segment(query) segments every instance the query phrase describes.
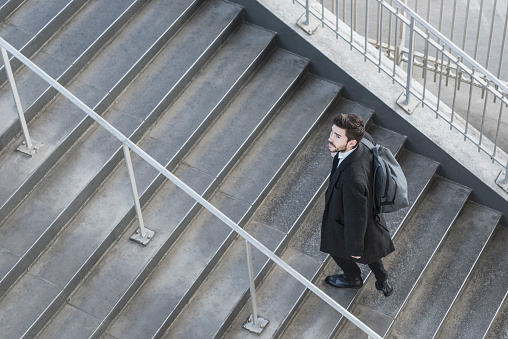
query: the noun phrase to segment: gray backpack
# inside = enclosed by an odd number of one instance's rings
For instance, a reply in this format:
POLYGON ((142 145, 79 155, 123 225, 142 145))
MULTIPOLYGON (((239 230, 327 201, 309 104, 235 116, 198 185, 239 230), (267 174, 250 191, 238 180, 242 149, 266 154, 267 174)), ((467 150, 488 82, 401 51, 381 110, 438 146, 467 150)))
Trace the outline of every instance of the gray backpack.
POLYGON ((374 205, 374 215, 381 213, 386 213, 395 211, 405 207, 409 206, 407 191, 407 182, 404 174, 399 164, 389 149, 380 145, 375 145, 365 138, 361 142, 368 147, 373 154, 373 165, 374 179, 373 183, 374 205))

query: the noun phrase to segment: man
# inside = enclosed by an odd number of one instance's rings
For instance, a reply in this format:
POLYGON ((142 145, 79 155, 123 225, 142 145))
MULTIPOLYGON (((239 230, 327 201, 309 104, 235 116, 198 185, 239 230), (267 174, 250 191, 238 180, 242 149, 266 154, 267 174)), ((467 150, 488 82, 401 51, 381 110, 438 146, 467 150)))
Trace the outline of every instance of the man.
POLYGON ((381 259, 393 251, 394 247, 382 215, 373 215, 373 156, 371 152, 361 141, 364 136, 374 144, 372 137, 365 133, 365 127, 361 117, 351 114, 339 114, 334 120, 334 124, 328 140, 328 147, 333 157, 333 166, 330 177, 329 185, 326 195, 322 225, 321 242, 321 251, 329 253, 345 274, 328 276, 325 280, 328 284, 338 288, 359 288, 363 286, 363 282, 360 269, 356 263, 368 264, 376 278, 375 287, 387 296, 392 295, 393 289, 381 259))

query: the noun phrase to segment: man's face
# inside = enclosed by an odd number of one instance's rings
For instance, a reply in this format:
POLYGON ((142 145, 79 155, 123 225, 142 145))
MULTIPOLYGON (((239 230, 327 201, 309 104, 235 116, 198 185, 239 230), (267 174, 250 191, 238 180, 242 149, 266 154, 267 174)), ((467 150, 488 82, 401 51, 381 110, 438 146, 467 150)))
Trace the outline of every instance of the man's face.
POLYGON ((329 150, 332 154, 339 152, 343 153, 352 150, 356 145, 356 140, 352 140, 348 141, 345 134, 346 130, 339 127, 333 124, 332 129, 328 140, 329 144, 328 146, 329 150))

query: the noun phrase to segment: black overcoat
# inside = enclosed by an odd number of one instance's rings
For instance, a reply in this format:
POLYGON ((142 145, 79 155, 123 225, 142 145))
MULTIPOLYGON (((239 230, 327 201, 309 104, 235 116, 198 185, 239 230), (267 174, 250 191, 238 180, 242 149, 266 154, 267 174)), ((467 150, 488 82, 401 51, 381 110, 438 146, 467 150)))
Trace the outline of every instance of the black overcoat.
MULTIPOLYGON (((321 251, 340 257, 347 258, 360 263, 369 264, 386 256, 395 250, 382 215, 375 217, 373 213, 373 196, 372 192, 373 172, 373 156, 369 149, 364 144, 360 143, 357 148, 342 161, 337 169, 331 173, 328 189, 325 196, 325 206, 322 223, 321 238, 321 251), (360 256, 360 259, 354 259, 350 256, 360 256)), ((365 136, 372 140, 371 136, 365 136)))

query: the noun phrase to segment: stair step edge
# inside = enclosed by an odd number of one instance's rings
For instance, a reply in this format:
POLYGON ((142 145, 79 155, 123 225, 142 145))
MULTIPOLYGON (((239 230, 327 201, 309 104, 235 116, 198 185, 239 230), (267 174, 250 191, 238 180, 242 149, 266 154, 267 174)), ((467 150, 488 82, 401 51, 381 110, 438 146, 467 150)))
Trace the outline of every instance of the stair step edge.
POLYGON ((0 22, 4 21, 5 20, 19 8, 25 0, 9 0, 3 4, 0 8, 0 22))
MULTIPOLYGON (((429 261, 428 265, 415 285, 409 297, 411 301, 404 304, 397 318, 394 323, 394 331, 401 333, 407 326, 406 324, 408 320, 406 314, 414 310, 415 304, 419 307, 427 302, 433 303, 433 307, 438 307, 440 301, 452 298, 448 301, 449 309, 453 304, 465 283, 470 275, 474 265, 485 248, 501 216, 498 212, 491 211, 484 209, 485 213, 481 214, 482 206, 468 201, 439 246, 433 256, 429 261), (468 246, 467 250, 463 248, 459 248, 468 253, 463 253, 455 251, 456 255, 461 256, 461 264, 467 265, 459 271, 464 272, 457 284, 437 284, 433 292, 439 300, 435 300, 435 304, 430 300, 433 296, 425 297, 425 293, 430 291, 430 287, 426 285, 429 281, 438 282, 442 276, 443 269, 438 269, 443 265, 449 267, 448 261, 451 255, 447 254, 450 250, 467 242, 467 238, 457 243, 456 237, 469 237, 479 241, 478 246, 468 246), (469 232, 463 228, 469 225, 469 221, 471 217, 476 218, 477 227, 469 232), (442 295, 439 291, 449 287, 454 287, 454 291, 450 291, 442 295), (441 263, 443 259, 447 263, 441 263)), ((432 327, 433 325, 436 331, 440 323, 430 322, 434 317, 427 314, 425 329, 417 329, 415 324, 411 331, 417 331, 422 334, 429 330, 433 332, 432 327)), ((447 268, 451 275, 445 275, 451 277, 453 272, 452 268, 447 268)), ((457 273, 453 280, 461 275, 457 273)), ((435 310, 435 315, 439 314, 439 310, 435 310)), ((427 306, 422 308, 428 310, 427 306)))
MULTIPOLYGON (((130 286, 133 288, 135 288, 135 286, 133 285, 130 286)), ((263 54, 262 52, 261 54, 263 54)), ((234 86, 233 85, 233 87, 234 87, 234 86)), ((185 219, 185 218, 184 217, 184 219, 185 219)), ((127 299, 128 299, 128 298, 127 297, 127 299)), ((105 326, 105 325, 104 324, 104 326, 105 326)))
MULTIPOLYGON (((182 298, 163 324, 154 336, 162 335, 166 329, 178 315, 180 310, 192 296, 197 289, 201 284, 219 260, 224 252, 228 249, 229 245, 236 237, 236 232, 231 231, 222 244, 220 248, 215 253, 212 259, 208 263, 206 267, 201 271, 200 275, 182 298)), ((277 179, 293 159, 295 155, 289 154, 287 159, 270 181, 259 194, 252 205, 248 209, 239 222, 239 226, 245 224, 252 214, 256 207, 264 198, 269 190, 271 190, 277 179)), ((305 139, 305 136, 302 140, 302 143, 305 139)))
MULTIPOLYGON (((427 191, 433 182, 434 174, 437 168, 437 163, 433 163, 429 168, 426 181, 417 185, 420 185, 413 190, 418 190, 418 194, 412 193, 410 197, 412 204, 409 208, 403 211, 400 211, 405 217, 399 216, 395 218, 401 223, 396 226, 391 226, 392 238, 395 237, 403 222, 408 219, 408 215, 412 214, 414 209, 427 191), (398 220, 402 218, 402 222, 398 220)), ((275 337, 283 337, 288 329, 290 324, 293 320, 300 308, 311 295, 309 290, 306 290, 298 300, 293 309, 282 323, 280 330, 276 332, 275 337)), ((421 159, 420 161, 427 161, 428 159, 419 156, 405 150, 404 149, 399 158, 404 169, 407 164, 419 163, 414 159, 421 159), (405 159, 409 157, 406 161, 405 159)), ((335 266, 334 262, 328 256, 314 276, 312 280, 314 284, 322 283, 322 277, 325 271, 329 271, 328 266, 335 266)), ((344 318, 339 315, 338 322, 328 335, 333 336, 338 330, 344 318)), ((348 303, 348 310, 353 305, 358 296, 357 293, 348 303)), ((370 271, 367 271, 366 281, 370 280, 370 271)), ((382 140, 378 140, 378 143, 383 143, 382 140)))
MULTIPOLYGON (((93 120, 86 115, 78 124, 54 149, 37 168, 36 167, 10 197, 4 203, 0 208, 0 222, 6 219, 24 199, 45 176, 58 161, 85 132, 93 124, 93 120)), ((38 98, 44 101, 40 102, 41 107, 37 104, 34 111, 38 111, 42 109, 52 101, 57 92, 54 88, 49 88, 38 98)), ((106 110, 116 97, 111 96, 108 104, 106 104, 104 98, 94 107, 94 111, 100 115, 106 110)), ((119 88, 118 94, 125 88, 119 88)), ((12 126, 18 125, 16 121, 12 126)), ((127 21, 128 17, 121 20, 127 21)), ((115 33, 111 31, 111 36, 115 33)), ((71 80, 70 78, 64 84, 71 80)), ((111 95, 111 92, 106 95, 111 95)), ((48 145, 43 146, 48 148, 48 145)))
MULTIPOLYGON (((149 120, 145 120, 142 125, 146 127, 139 128, 138 126, 136 134, 143 134, 139 132, 143 129, 147 130, 146 129, 150 126, 148 125, 154 121, 150 121, 156 119, 147 119, 149 120)), ((58 233, 54 231, 54 229, 48 229, 46 233, 47 236, 49 233, 54 234, 58 233)), ((44 237, 46 241, 49 241, 51 237, 46 236, 44 237)), ((120 151, 117 151, 116 154, 120 156, 118 157, 121 158, 120 151)), ((114 157, 110 158, 109 162, 111 162, 115 156, 112 156, 114 157)), ((239 19, 238 15, 235 17, 237 21, 239 19)), ((198 68, 199 65, 195 64, 195 68, 198 68)), ((106 168, 104 167, 103 166, 103 171, 105 172, 109 172, 104 170, 106 168)), ((207 57, 206 55, 204 56, 202 54, 202 57, 207 57)), ((42 241, 44 239, 40 238, 38 238, 42 241)), ((25 258, 28 258, 28 256, 25 256, 25 258)), ((119 159, 117 162, 118 162, 121 160, 119 159)), ((19 261, 21 262, 19 263, 25 263, 23 262, 19 261)), ((30 256, 33 256, 31 253, 30 256)), ((100 185, 96 185, 97 187, 100 185)), ((33 245, 32 248, 33 249, 34 249, 33 245)), ((108 166, 106 165, 105 165, 106 167, 108 166)), ((62 213, 61 216, 63 215, 62 213)), ((196 70, 197 73, 197 69, 196 70)))
MULTIPOLYGON (((122 233, 124 229, 134 217, 134 208, 125 214, 120 223, 115 227, 106 240, 106 242, 101 244, 88 259, 82 269, 65 288, 65 290, 53 301, 57 304, 62 303, 75 287, 90 268, 92 263, 96 261, 109 247, 106 243, 109 241, 114 241, 118 235, 122 233)), ((172 91, 180 92, 186 82, 190 81, 189 78, 196 74, 208 59, 222 43, 226 37, 230 34, 241 20, 241 12, 238 12, 234 20, 231 21, 219 36, 224 38, 216 38, 207 49, 207 51, 200 56, 200 62, 195 62, 192 67, 178 82, 184 84, 181 86, 173 86, 172 91)), ((142 123, 142 126, 138 127, 131 135, 130 139, 135 142, 141 139, 159 117, 165 110, 171 100, 166 100, 171 96, 166 96, 164 101, 159 102, 157 106, 142 123)), ((38 333, 52 316, 52 313, 47 316, 41 316, 24 335, 30 335, 38 333)), ((52 304, 52 308, 48 308, 48 312, 51 313, 59 309, 60 306, 52 304)), ((149 198, 149 194, 143 194, 140 200, 145 203, 149 198)), ((115 153, 118 156, 117 167, 121 160, 121 148, 115 153)), ((152 187, 151 195, 156 190, 152 187)))

